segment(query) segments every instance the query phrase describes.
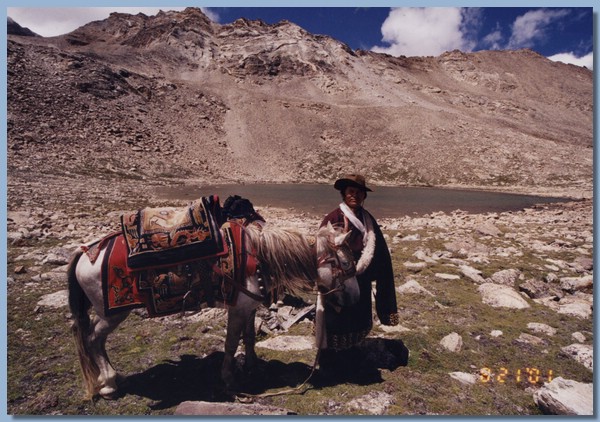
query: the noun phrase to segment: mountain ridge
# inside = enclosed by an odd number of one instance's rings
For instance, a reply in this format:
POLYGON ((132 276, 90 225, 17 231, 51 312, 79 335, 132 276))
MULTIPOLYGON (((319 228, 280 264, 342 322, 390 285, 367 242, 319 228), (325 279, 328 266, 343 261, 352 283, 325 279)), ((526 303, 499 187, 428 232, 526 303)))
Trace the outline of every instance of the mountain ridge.
POLYGON ((56 171, 73 161, 70 171, 78 173, 94 167, 115 169, 120 177, 194 179, 210 182, 304 182, 327 183, 346 171, 364 172, 375 184, 457 186, 559 194, 574 189, 591 193, 593 174, 593 113, 592 72, 585 68, 550 61, 532 50, 463 52, 454 50, 435 57, 399 57, 349 48, 346 44, 325 35, 313 35, 288 20, 273 24, 243 19, 224 25, 212 22, 198 8, 188 8, 181 12, 160 12, 157 16, 114 14, 102 21, 92 22, 62 36, 46 38, 8 35, 9 101, 9 171, 47 167, 43 153, 30 151, 28 139, 54 139, 43 148, 62 158, 47 171, 56 171), (53 108, 54 123, 31 127, 30 105, 37 102, 53 108), (86 108, 86 123, 72 120, 86 108), (35 93, 23 94, 25 86, 36 86, 35 93))

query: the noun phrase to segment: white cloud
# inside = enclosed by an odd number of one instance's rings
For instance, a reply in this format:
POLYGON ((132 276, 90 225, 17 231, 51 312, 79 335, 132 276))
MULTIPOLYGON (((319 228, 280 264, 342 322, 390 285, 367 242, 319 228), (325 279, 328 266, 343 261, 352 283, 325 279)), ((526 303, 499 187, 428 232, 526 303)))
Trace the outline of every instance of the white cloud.
POLYGON ((589 69, 593 69, 593 53, 591 52, 586 55, 582 57, 577 57, 572 51, 567 53, 561 53, 548 57, 548 59, 569 64, 573 64, 579 66, 584 66, 589 69))
POLYGON ((551 24, 570 13, 568 10, 562 9, 558 10, 541 9, 533 11, 529 11, 516 19, 512 26, 512 34, 508 44, 507 48, 512 49, 528 48, 533 46, 536 41, 543 41, 551 24))
MULTIPOLYGON (((109 17, 110 13, 114 12, 125 13, 134 15, 140 13, 150 16, 157 14, 161 10, 166 11, 170 10, 179 11, 186 9, 183 7, 164 8, 154 7, 83 7, 61 8, 27 8, 9 7, 7 10, 7 15, 20 25, 28 28, 34 32, 45 37, 61 35, 72 31, 90 22, 98 20, 103 20, 109 17)), ((205 8, 201 8, 213 22, 218 19, 218 16, 205 8)))
POLYGON ((436 56, 446 51, 457 49, 464 51, 470 51, 473 47, 473 43, 466 38, 464 30, 466 16, 461 8, 396 8, 391 10, 381 29, 383 36, 382 40, 390 46, 376 46, 371 49, 375 52, 385 53, 397 56, 401 55, 412 56, 426 56, 431 55, 436 56))
POLYGON ((496 30, 486 35, 482 40, 482 45, 486 46, 488 49, 497 50, 501 49, 502 42, 503 40, 503 36, 500 30, 496 30))

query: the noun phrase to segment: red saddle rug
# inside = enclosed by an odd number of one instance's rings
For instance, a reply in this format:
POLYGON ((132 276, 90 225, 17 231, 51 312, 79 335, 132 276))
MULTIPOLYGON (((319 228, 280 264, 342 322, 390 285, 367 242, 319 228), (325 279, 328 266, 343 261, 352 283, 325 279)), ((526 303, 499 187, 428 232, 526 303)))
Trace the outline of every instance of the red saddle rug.
POLYGON ((255 261, 247 257, 244 252, 243 235, 241 226, 227 224, 222 228, 226 254, 218 258, 196 260, 167 266, 137 270, 131 269, 128 264, 128 248, 124 236, 120 233, 111 234, 93 245, 84 249, 92 261, 96 260, 100 248, 106 249, 101 265, 105 315, 110 316, 119 312, 145 306, 150 317, 163 316, 184 311, 196 310, 205 307, 213 307, 218 303, 235 306, 239 292, 239 287, 246 275, 254 274, 256 267, 255 261))
POLYGON ((110 235, 98 242, 97 246, 92 248, 87 252, 97 256, 95 252, 105 245, 105 254, 101 264, 101 273, 105 315, 112 315, 121 311, 146 306, 146 301, 144 296, 140 292, 138 286, 138 279, 139 273, 133 272, 127 265, 127 248, 124 237, 118 233, 110 235))

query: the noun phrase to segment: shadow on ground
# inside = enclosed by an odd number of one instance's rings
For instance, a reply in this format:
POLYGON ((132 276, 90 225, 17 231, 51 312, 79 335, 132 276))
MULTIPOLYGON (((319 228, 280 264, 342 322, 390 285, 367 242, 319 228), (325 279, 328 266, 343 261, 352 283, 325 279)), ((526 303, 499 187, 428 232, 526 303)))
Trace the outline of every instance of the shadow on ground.
MULTIPOLYGON (((154 366, 140 373, 130 375, 121 379, 119 383, 120 398, 129 394, 149 398, 155 402, 149 407, 155 410, 166 409, 177 405, 185 401, 200 401, 219 402, 232 401, 236 398, 231 393, 226 393, 221 378, 220 371, 224 356, 224 352, 214 352, 203 358, 192 355, 181 355, 179 360, 169 360, 154 366)), ((304 381, 310 374, 311 366, 301 363, 286 363, 276 360, 267 361, 259 360, 256 368, 250 373, 245 373, 240 368, 236 375, 239 385, 239 390, 251 394, 259 394, 269 389, 294 387, 304 381)))
POLYGON ((320 369, 313 378, 312 382, 315 387, 323 387, 347 383, 361 385, 375 384, 382 382, 381 369, 393 371, 400 366, 406 366, 408 362, 409 351, 401 340, 397 340, 373 338, 367 338, 359 346, 346 350, 335 352, 323 351, 320 361, 320 369))
MULTIPOLYGON (((120 397, 130 394, 152 399, 153 403, 150 407, 155 410, 165 409, 176 406, 185 401, 225 402, 234 400, 235 396, 225 392, 220 373, 224 352, 214 352, 203 358, 192 355, 181 355, 179 360, 167 360, 140 373, 130 375, 120 380, 120 397)), ((317 388, 347 383, 366 385, 382 382, 380 369, 393 370, 400 366, 406 366, 408 359, 408 350, 401 341, 384 339, 366 339, 360 347, 346 351, 337 353, 333 362, 316 371, 310 379, 310 384, 317 388)), ((240 369, 236 375, 239 385, 239 391, 249 394, 256 395, 273 389, 298 387, 311 375, 312 366, 299 362, 285 363, 278 360, 259 360, 256 368, 251 373, 246 373, 240 369)))

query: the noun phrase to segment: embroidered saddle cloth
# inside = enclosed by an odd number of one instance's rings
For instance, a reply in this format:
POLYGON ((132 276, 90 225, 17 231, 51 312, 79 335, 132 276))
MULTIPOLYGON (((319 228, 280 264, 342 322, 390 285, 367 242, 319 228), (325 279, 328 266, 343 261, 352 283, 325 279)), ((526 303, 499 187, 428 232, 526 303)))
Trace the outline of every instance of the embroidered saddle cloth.
MULTIPOLYGON (((220 274, 215 273, 212 259, 203 259, 157 268, 150 268, 142 270, 132 270, 127 264, 127 247, 124 237, 120 232, 108 236, 89 248, 84 249, 90 258, 97 256, 96 249, 98 244, 106 250, 102 263, 101 273, 105 315, 109 316, 119 312, 145 306, 150 317, 163 316, 184 311, 198 310, 203 307, 214 307, 219 303, 235 306, 238 290, 234 284, 224 282, 224 276, 234 281, 238 277, 234 267, 222 266, 220 274)), ((235 248, 229 248, 230 253, 222 258, 232 263, 235 248)), ((230 236, 226 234, 227 242, 230 236)))
MULTIPOLYGON (((142 255, 146 261, 144 267, 131 268, 131 247, 129 242, 140 237, 128 236, 123 231, 112 233, 92 244, 81 247, 93 264, 98 258, 102 250, 106 250, 101 265, 101 273, 105 315, 110 315, 135 308, 146 307, 150 317, 167 315, 183 311, 196 310, 204 306, 213 307, 217 303, 235 307, 240 286, 246 276, 253 275, 256 271, 257 263, 255 257, 246 255, 243 232, 243 223, 239 221, 225 223, 221 229, 212 230, 212 223, 219 220, 218 197, 211 201, 195 202, 184 210, 192 214, 189 221, 198 221, 197 215, 201 215, 211 226, 206 230, 212 237, 214 243, 221 242, 219 254, 197 254, 190 256, 195 250, 191 248, 184 248, 186 252, 167 256, 173 263, 160 254, 164 251, 147 248, 152 255, 142 255), (211 203, 217 205, 217 210, 205 213, 211 203), (198 208, 202 207, 204 214, 198 208)), ((132 214, 134 219, 146 213, 150 215, 165 209, 145 209, 132 214)))
POLYGON ((121 218, 122 232, 126 242, 128 252, 127 261, 128 267, 135 270, 165 266, 201 259, 223 255, 228 253, 219 228, 221 217, 220 213, 221 209, 217 195, 199 198, 186 207, 146 208, 123 214, 121 218))

